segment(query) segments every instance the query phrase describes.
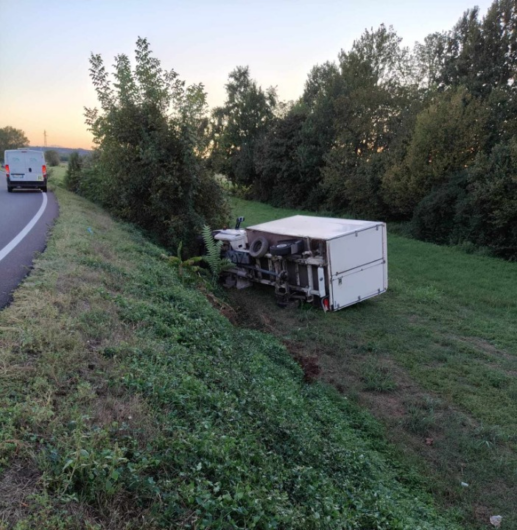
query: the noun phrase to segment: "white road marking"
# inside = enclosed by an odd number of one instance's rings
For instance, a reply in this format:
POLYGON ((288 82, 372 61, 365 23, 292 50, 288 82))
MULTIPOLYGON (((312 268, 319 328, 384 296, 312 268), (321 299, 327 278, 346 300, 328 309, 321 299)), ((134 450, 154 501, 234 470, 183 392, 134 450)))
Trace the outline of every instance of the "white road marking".
POLYGON ((43 200, 41 206, 38 211, 28 224, 25 227, 15 238, 2 249, 0 251, 0 261, 2 261, 26 236, 34 226, 43 214, 46 208, 48 202, 46 193, 42 193, 43 200))

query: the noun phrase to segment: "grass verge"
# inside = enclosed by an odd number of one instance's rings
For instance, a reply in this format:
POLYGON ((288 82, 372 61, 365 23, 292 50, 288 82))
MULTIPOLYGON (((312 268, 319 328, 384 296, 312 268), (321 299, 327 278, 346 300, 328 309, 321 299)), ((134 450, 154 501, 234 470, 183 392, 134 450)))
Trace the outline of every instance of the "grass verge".
POLYGON ((161 257, 163 251, 132 228, 116 223, 98 207, 57 187, 60 215, 45 252, 35 262, 33 271, 17 291, 12 305, 0 314, 0 528, 29 529, 110 528, 241 528, 452 529, 455 525, 436 514, 429 497, 420 488, 418 478, 390 461, 390 452, 374 420, 327 385, 306 383, 301 369, 275 337, 259 332, 235 327, 211 305, 202 292, 183 285, 161 257))
MULTIPOLYGON (((404 461, 418 466, 427 479, 428 489, 442 504, 455 510, 464 528, 487 528, 490 515, 502 514, 506 528, 517 528, 517 329, 517 265, 497 259, 466 254, 457 249, 437 246, 389 234, 389 291, 381 296, 335 313, 325 314, 310 307, 277 309, 267 288, 230 293, 243 325, 265 330, 278 336, 296 357, 308 358, 316 366, 320 379, 331 383, 350 399, 369 409, 385 426, 384 435, 399 448, 399 455, 404 461)), ((263 204, 233 199, 234 215, 245 215, 247 226, 303 212, 273 208, 263 204)))

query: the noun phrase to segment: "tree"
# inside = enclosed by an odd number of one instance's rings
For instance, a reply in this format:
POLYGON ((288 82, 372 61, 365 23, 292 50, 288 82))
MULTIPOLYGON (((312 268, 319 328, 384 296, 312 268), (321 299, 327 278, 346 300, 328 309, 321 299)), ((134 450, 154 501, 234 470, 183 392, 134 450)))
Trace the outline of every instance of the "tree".
POLYGON ((14 149, 25 147, 29 145, 29 141, 25 134, 22 130, 9 126, 0 129, 0 156, 3 160, 5 150, 14 149))
POLYGON ((445 57, 445 51, 447 44, 447 36, 446 32, 440 33, 437 32, 426 36, 423 44, 416 43, 413 51, 415 64, 415 76, 420 87, 426 90, 438 87, 439 80, 443 69, 445 57))
POLYGON ((46 163, 47 165, 52 167, 59 166, 60 162, 60 157, 58 152, 54 150, 48 150, 46 151, 45 152, 45 157, 46 163))
POLYGON ((304 180, 303 164, 300 156, 300 152, 303 140, 302 135, 302 128, 307 116, 301 111, 292 111, 282 119, 280 119, 270 127, 269 131, 259 139, 255 147, 255 168, 257 175, 253 188, 254 196, 260 200, 266 201, 276 206, 300 207, 306 203, 310 194, 314 192, 312 185, 307 186, 304 180))
POLYGON ((380 192, 386 159, 416 92, 413 82, 411 61, 407 49, 400 46, 401 40, 392 29, 382 25, 375 31, 366 31, 360 39, 355 41, 349 53, 340 53, 340 91, 333 101, 334 137, 332 146, 325 156, 325 166, 322 171, 328 207, 333 210, 348 210, 357 214, 380 217, 385 215, 386 209, 380 192))
POLYGON ((327 61, 325 64, 314 66, 309 73, 306 81, 302 98, 303 103, 309 108, 313 108, 317 105, 318 101, 334 96, 336 92, 332 89, 335 87, 335 82, 339 75, 339 69, 335 63, 327 61))
POLYGON ((323 178, 323 169, 325 165, 325 157, 332 147, 336 137, 339 124, 336 116, 335 103, 342 95, 346 89, 343 78, 340 74, 339 66, 334 63, 327 62, 312 69, 307 78, 302 99, 302 108, 307 116, 301 128, 301 141, 297 151, 303 176, 303 190, 304 202, 296 205, 315 209, 319 209, 324 206, 323 193, 321 186, 323 178))
POLYGON ((448 36, 447 43, 445 49, 444 62, 440 78, 440 82, 446 86, 465 86, 478 89, 481 85, 476 79, 479 69, 479 59, 483 46, 481 24, 479 20, 479 8, 475 7, 465 12, 448 36))
POLYGON ((465 85, 474 95, 486 97, 492 90, 503 87, 517 89, 513 84, 517 81, 517 5, 514 0, 495 0, 483 20, 479 20, 479 11, 477 7, 465 12, 448 36, 440 80, 446 86, 454 86, 465 85))
POLYGON ((249 185, 253 183, 256 177, 253 160, 255 145, 260 136, 266 132, 275 118, 275 111, 278 101, 275 89, 271 87, 264 91, 255 81, 251 79, 248 67, 238 67, 230 73, 228 82, 226 86, 227 98, 224 106, 213 109, 211 126, 212 130, 212 145, 211 164, 218 171, 223 173, 232 181, 240 184, 249 185))
POLYGON ((226 221, 226 205, 221 188, 207 169, 201 154, 206 146, 202 125, 206 122, 206 95, 202 85, 187 86, 173 70, 164 72, 158 59, 153 57, 147 40, 139 37, 136 46, 134 70, 126 54, 115 57, 114 83, 110 79, 100 55, 92 55, 90 59, 90 73, 100 105, 100 109, 85 109, 87 124, 92 132, 98 152, 96 164, 81 175, 80 190, 89 197, 99 202, 123 219, 137 224, 152 233, 165 245, 176 249, 182 240, 185 248, 194 247, 196 238, 204 224, 218 226, 226 221))
POLYGON ((281 117, 277 111, 277 119, 273 121, 267 131, 257 142, 254 154, 256 176, 252 190, 255 197, 278 206, 283 206, 319 209, 323 203, 322 190, 320 186, 322 178, 321 170, 325 163, 324 157, 332 145, 335 135, 335 124, 334 101, 342 91, 339 69, 336 64, 327 62, 312 69, 307 78, 303 95, 298 102, 290 107, 281 117))
POLYGON ((460 88, 442 93, 437 93, 431 103, 417 115, 415 127, 404 160, 390 168, 384 176, 383 185, 386 199, 395 212, 410 216, 420 201, 435 188, 444 184, 453 176, 472 165, 478 154, 486 148, 488 111, 483 101, 471 95, 467 89, 460 88))
POLYGON ((387 28, 382 23, 377 30, 365 31, 358 40, 354 41, 351 51, 347 53, 340 51, 340 65, 346 64, 351 58, 355 59, 356 64, 368 65, 372 75, 380 86, 385 88, 392 87, 398 90, 403 86, 407 84, 408 80, 412 80, 413 66, 408 48, 401 46, 402 39, 397 34, 392 26, 387 28))

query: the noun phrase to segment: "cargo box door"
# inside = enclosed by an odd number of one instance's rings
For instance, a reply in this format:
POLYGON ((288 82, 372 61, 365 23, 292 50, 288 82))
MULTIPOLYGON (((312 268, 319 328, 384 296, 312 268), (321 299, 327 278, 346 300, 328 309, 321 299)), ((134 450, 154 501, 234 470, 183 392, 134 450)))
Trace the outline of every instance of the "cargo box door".
POLYGON ((387 261, 386 228, 383 222, 378 225, 351 233, 328 241, 327 247, 331 276, 330 303, 333 309, 336 310, 359 302, 387 291, 387 261))
POLYGON ((355 268, 367 265, 374 262, 386 259, 385 232, 385 225, 382 223, 367 229, 361 230, 333 239, 328 242, 328 252, 332 277, 340 275, 355 268))
POLYGON ((330 301, 333 309, 337 310, 385 292, 387 288, 387 277, 386 270, 387 264, 383 261, 377 261, 377 262, 363 267, 359 267, 340 275, 332 277, 331 297, 330 301))

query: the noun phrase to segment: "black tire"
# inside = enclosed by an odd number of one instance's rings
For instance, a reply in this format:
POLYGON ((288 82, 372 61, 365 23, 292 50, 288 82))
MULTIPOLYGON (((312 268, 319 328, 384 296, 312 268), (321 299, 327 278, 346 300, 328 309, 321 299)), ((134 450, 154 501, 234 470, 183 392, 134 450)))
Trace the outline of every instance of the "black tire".
POLYGON ((13 188, 8 186, 7 189, 8 192, 11 193, 13 192, 13 188))
POLYGON ((45 186, 41 188, 44 193, 47 193, 47 186, 45 186))
POLYGON ((285 240, 281 241, 276 245, 271 246, 269 250, 272 255, 281 256, 291 255, 293 252, 293 246, 300 245, 302 241, 298 240, 285 240))
POLYGON ((251 243, 249 247, 249 253, 251 257, 256 258, 260 258, 264 256, 268 252, 269 244, 268 240, 264 237, 260 236, 251 243))
POLYGON ((270 251, 272 255, 281 256, 290 255, 291 253, 291 244, 289 243, 280 243, 271 247, 270 251))

